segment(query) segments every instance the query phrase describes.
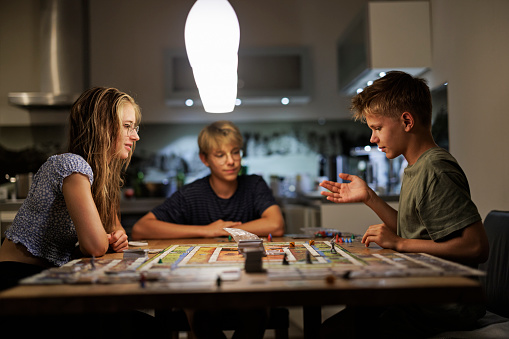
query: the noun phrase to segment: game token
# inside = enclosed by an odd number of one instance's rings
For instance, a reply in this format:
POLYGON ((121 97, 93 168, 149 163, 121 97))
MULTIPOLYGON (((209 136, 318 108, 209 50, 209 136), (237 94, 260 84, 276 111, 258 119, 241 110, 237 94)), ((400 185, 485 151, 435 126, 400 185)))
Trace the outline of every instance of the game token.
POLYGON ((285 251, 283 258, 282 264, 285 265, 289 265, 289 262, 287 257, 287 253, 285 251))
POLYGON ((230 234, 228 237, 228 241, 231 242, 232 241, 232 237, 230 234))
POLYGON ((335 280, 335 279, 334 275, 327 275, 325 278, 326 283, 329 284, 334 284, 335 280))
POLYGON ((331 248, 331 253, 333 254, 337 254, 337 252, 335 248, 335 244, 333 238, 330 242, 331 248))
POLYGON ((267 238, 268 243, 269 242, 272 242, 272 236, 270 233, 267 238))
POLYGON ((306 263, 308 264, 312 264, 311 254, 308 250, 306 253, 306 263))
POLYGON ((295 248, 295 242, 290 242, 289 245, 290 248, 295 248))
POLYGON ((316 243, 315 242, 314 240, 309 240, 309 245, 312 246, 316 243))
POLYGON ((216 285, 217 287, 221 287, 222 279, 221 281, 221 277, 222 276, 218 275, 216 281, 216 285))
POLYGON ((146 286, 146 276, 144 272, 140 274, 140 286, 141 288, 145 288, 146 286))

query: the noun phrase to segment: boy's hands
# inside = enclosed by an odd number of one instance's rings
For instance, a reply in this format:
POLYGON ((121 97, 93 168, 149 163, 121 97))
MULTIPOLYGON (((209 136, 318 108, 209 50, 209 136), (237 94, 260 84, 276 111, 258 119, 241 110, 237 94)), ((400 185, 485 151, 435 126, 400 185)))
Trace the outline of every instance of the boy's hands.
POLYGON ((330 191, 331 192, 323 191, 320 193, 328 198, 327 200, 337 203, 343 203, 366 202, 370 197, 370 191, 372 191, 366 183, 366 182, 357 176, 341 173, 338 175, 342 179, 350 181, 350 183, 340 183, 329 181, 324 181, 318 185, 330 191))
POLYGON ((128 249, 128 238, 126 234, 123 230, 117 230, 107 235, 110 249, 111 249, 116 252, 121 252, 127 249, 128 249))
POLYGON ((221 219, 218 220, 212 223, 207 226, 208 237, 212 237, 227 236, 230 234, 222 228, 234 228, 241 225, 242 224, 241 222, 225 221, 221 219))
POLYGON ((370 226, 364 235, 361 242, 365 244, 367 248, 371 242, 373 242, 384 248, 392 249, 397 251, 397 244, 402 238, 400 237, 392 230, 386 225, 382 223, 370 226))

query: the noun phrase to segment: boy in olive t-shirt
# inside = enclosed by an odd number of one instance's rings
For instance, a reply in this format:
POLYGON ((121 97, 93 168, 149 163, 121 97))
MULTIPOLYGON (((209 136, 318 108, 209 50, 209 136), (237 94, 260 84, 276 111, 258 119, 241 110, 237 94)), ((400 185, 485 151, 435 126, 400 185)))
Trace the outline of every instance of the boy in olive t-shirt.
MULTIPOLYGON (((367 246, 373 242, 384 248, 388 248, 400 252, 422 252, 465 264, 474 266, 487 260, 489 252, 489 245, 481 218, 471 198, 467 179, 454 157, 436 145, 431 132, 431 94, 425 81, 402 72, 392 70, 352 98, 352 109, 355 119, 365 122, 372 131, 370 142, 376 143, 390 160, 402 154, 409 164, 404 173, 399 203, 399 212, 388 205, 359 177, 343 173, 338 176, 350 183, 324 181, 320 185, 330 191, 322 192, 329 200, 336 203, 363 202, 377 214, 383 223, 370 226, 361 240, 367 246)), ((484 306, 452 305, 370 308, 348 308, 326 320, 322 326, 322 337, 327 337, 339 328, 350 327, 353 337, 390 337, 423 338, 442 331, 464 329, 473 321, 483 316, 485 311, 484 306)))

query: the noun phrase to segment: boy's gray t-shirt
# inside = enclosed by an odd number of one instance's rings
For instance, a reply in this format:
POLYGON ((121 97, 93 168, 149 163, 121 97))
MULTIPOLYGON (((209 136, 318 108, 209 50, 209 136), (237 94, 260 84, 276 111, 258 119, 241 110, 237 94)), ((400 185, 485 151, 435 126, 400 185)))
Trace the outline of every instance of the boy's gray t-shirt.
POLYGON ((482 220, 477 208, 471 199, 469 187, 466 176, 454 157, 444 149, 437 147, 428 150, 420 156, 416 163, 405 168, 399 201, 397 232, 399 236, 409 239, 416 239, 437 240, 443 238, 476 222, 482 220))

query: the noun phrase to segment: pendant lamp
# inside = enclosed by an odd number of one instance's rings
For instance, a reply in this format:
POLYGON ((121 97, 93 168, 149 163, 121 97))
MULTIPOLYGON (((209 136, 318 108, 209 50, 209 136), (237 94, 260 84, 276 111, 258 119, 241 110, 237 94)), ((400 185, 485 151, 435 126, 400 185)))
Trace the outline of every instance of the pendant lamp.
POLYGON ((238 53, 240 37, 240 27, 235 11, 227 0, 197 0, 189 12, 185 26, 185 44, 188 57, 205 111, 211 113, 225 113, 232 112, 235 106, 237 91, 237 79, 238 53))

